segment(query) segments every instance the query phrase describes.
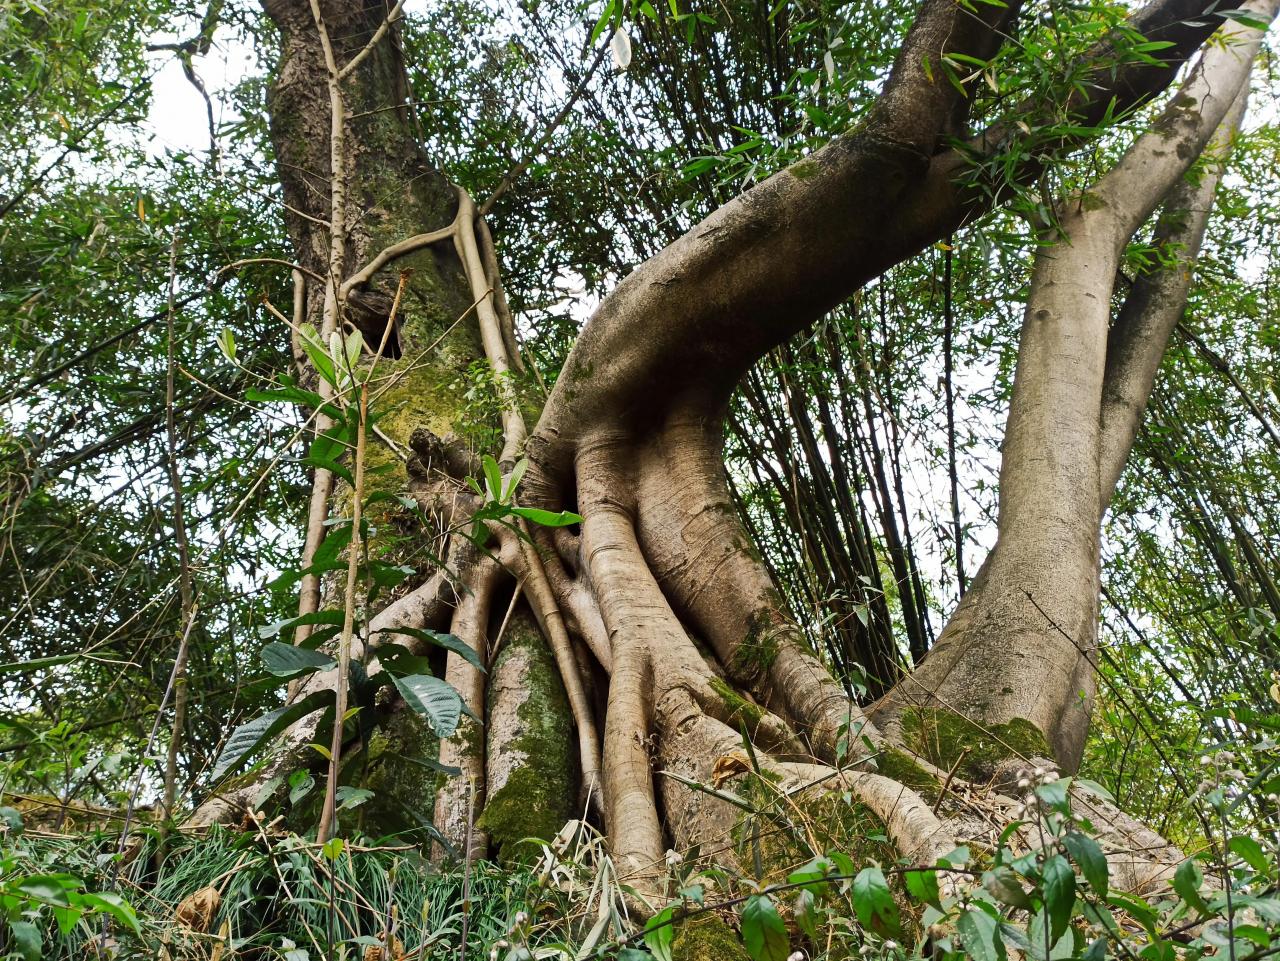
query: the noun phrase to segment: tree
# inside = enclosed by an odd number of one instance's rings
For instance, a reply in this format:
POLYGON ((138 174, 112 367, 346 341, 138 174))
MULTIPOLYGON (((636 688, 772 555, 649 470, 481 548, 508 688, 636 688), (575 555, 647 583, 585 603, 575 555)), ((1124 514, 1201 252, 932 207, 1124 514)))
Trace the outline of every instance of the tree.
MULTIPOLYGON (((519 158, 478 206, 434 166, 416 124, 398 29, 399 7, 266 0, 281 41, 268 106, 294 266, 293 353, 303 387, 314 388, 317 444, 354 416, 350 460, 317 457, 292 642, 300 646, 327 627, 337 664, 297 682, 291 703, 346 707, 348 664, 375 676, 380 659, 423 656, 446 628, 470 649, 449 651, 444 676, 474 716, 441 744, 439 762, 463 773, 437 785, 434 822, 450 845, 478 854, 564 820, 576 799, 558 789, 566 762, 605 824, 617 861, 642 892, 656 889, 665 848, 714 841, 737 815, 706 786, 766 776, 818 803, 833 782, 877 815, 900 852, 932 862, 957 842, 964 801, 931 797, 959 779, 1009 792, 1018 766, 1039 757, 1073 771, 1081 759, 1095 686, 1100 524, 1139 427, 1162 354, 1186 302, 1189 276, 1218 177, 1217 157, 1239 122, 1250 65, 1275 4, 1253 2, 1226 23, 1193 0, 1156 0, 1086 43, 1023 102, 991 110, 976 133, 972 105, 1024 23, 1017 4, 970 7, 928 0, 914 13, 891 70, 859 125, 723 204, 620 281, 583 329, 544 404, 527 386, 485 216, 538 152, 519 158), (753 365, 877 277, 990 210, 1014 202, 1038 215, 1030 227, 1039 238, 1000 470, 998 540, 932 650, 917 626, 919 664, 909 672, 871 638, 857 654, 882 696, 860 706, 806 641, 739 514, 722 455, 733 393, 753 365), (1088 187, 1053 199, 1046 174, 1069 153, 1147 106, 1203 47, 1205 52, 1146 130, 1088 187), (463 485, 485 471, 460 441, 467 391, 480 383, 500 411, 500 472, 481 493, 463 485), (354 576, 362 553, 417 573, 356 630, 354 576), (325 377, 314 361, 351 327, 372 350, 350 363, 369 374, 374 408, 390 411, 373 429, 354 378, 325 377), (1111 312, 1123 252, 1159 207, 1155 239, 1166 260, 1141 274, 1111 312), (369 489, 392 495, 406 488, 437 529, 369 489), (521 713, 538 691, 538 725, 521 713), (1213 144, 1193 184, 1183 178, 1213 144), (488 538, 468 536, 478 513, 488 538)), ((312 757, 327 716, 315 710, 289 725, 267 763, 248 777, 219 784, 193 820, 236 821, 312 757)), ((1119 849, 1153 851, 1128 861, 1133 881, 1164 874, 1173 855, 1131 818, 1084 795, 1119 849)), ((342 761, 369 739, 360 715, 334 731, 322 835, 332 830, 342 761)), ((413 713, 386 699, 363 702, 413 752, 413 713)))

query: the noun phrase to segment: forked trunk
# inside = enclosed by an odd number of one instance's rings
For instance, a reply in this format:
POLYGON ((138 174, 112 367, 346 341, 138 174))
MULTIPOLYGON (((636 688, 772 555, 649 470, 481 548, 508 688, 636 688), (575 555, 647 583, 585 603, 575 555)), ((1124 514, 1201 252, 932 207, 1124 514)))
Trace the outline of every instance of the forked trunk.
MULTIPOLYGON (((663 890, 663 851, 721 839, 720 856, 736 813, 703 789, 717 780, 795 790, 805 803, 826 804, 837 786, 878 819, 900 853, 931 859, 954 843, 963 802, 922 800, 967 755, 961 776, 992 775, 1010 758, 1048 755, 1069 768, 1080 761, 1093 691, 1100 523, 1185 290, 1182 267, 1139 282, 1147 294, 1110 325, 1110 295, 1124 246, 1167 196, 1165 237, 1195 252, 1216 171, 1193 193, 1174 188, 1228 114, 1258 46, 1258 31, 1232 24, 1223 31, 1241 41, 1210 49, 1162 118, 1092 190, 1065 204, 1055 241, 1037 256, 1003 454, 997 546, 933 651, 866 716, 806 646, 734 511, 724 475, 722 426, 731 391, 750 364, 890 265, 938 239, 987 202, 952 183, 964 153, 947 146, 965 120, 967 96, 929 71, 946 56, 992 57, 1016 9, 926 0, 867 124, 732 201, 625 279, 588 322, 527 442, 522 504, 582 514, 581 532, 537 530, 531 543, 495 527, 491 558, 453 537, 448 556, 466 575, 466 589, 453 594, 439 574, 374 618, 374 626, 446 624, 490 665, 488 680, 452 654, 445 675, 486 723, 440 751, 465 772, 435 793, 435 823, 456 850, 469 835, 472 855, 553 828, 571 791, 546 786, 570 762, 580 771, 585 809, 602 813, 622 880, 655 897, 663 890), (503 630, 515 581, 530 606, 503 630), (554 664, 558 678, 543 686, 529 670, 554 664)), ((447 526, 463 526, 478 504, 457 482, 474 467, 446 434, 458 428, 456 378, 479 356, 500 373, 519 367, 484 224, 422 157, 401 104, 406 96, 393 30, 363 53, 387 13, 348 4, 268 0, 286 41, 271 110, 299 263, 321 282, 308 285, 307 315, 381 332, 393 269, 413 267, 402 332, 403 406, 385 420, 390 487, 405 486, 447 526), (396 243, 449 224, 457 256, 423 245, 401 257, 396 243), (340 92, 339 122, 332 127, 334 73, 363 55, 340 92), (344 40, 327 69, 317 25, 344 40), (470 321, 450 327, 475 302, 480 337, 470 321), (416 449, 410 477, 393 453, 416 449)), ((1170 39, 1167 67, 1100 67, 1072 105, 1087 122, 1158 92, 1212 30, 1191 0, 1164 0, 1135 13, 1134 27, 1170 39)), ((525 433, 519 406, 500 383, 503 469, 511 470, 525 433)), ((198 816, 209 821, 250 802, 252 784, 224 790, 198 816)), ((1099 816, 1120 847, 1135 847, 1140 828, 1116 812, 1099 816)), ((970 141, 979 152, 1020 133, 995 127, 970 141)), ((1276 0, 1261 0, 1250 8, 1270 18, 1276 0)), ((304 729, 285 737, 296 749, 311 738, 304 729)))

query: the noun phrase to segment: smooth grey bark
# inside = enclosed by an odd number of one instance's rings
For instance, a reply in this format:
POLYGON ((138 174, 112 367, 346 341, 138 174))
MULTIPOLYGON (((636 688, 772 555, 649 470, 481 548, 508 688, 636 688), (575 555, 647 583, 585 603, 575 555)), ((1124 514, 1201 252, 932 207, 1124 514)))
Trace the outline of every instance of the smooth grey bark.
MULTIPOLYGON (((1166 196, 1171 207, 1189 201, 1180 181, 1216 132, 1228 140, 1239 113, 1231 117, 1260 45, 1262 30, 1234 23, 1223 28, 1222 41, 1208 49, 1162 114, 1102 179, 1064 205, 1054 243, 1037 251, 1002 452, 997 541, 980 574, 928 657, 876 707, 875 719, 899 725, 906 707, 947 710, 988 728, 1021 720, 1035 726, 1062 765, 1074 769, 1082 755, 1094 692, 1101 518, 1128 451, 1170 331, 1186 301, 1188 266, 1181 262, 1139 289, 1110 342, 1111 298, 1124 247, 1166 196), (1158 284, 1159 297, 1141 297, 1158 284)), ((1276 0, 1248 3, 1244 9, 1268 22, 1276 15, 1276 0)), ((1216 179, 1202 180, 1201 209, 1207 208, 1216 179)))

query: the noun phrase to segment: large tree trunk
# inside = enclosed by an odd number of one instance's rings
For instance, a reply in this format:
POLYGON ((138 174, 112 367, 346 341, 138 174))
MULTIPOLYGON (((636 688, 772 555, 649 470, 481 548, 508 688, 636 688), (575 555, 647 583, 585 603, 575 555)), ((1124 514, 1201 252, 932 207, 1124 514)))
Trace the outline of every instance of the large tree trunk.
MULTIPOLYGON (((962 192, 953 182, 962 154, 944 146, 964 125, 967 98, 929 71, 946 53, 991 57, 1017 9, 985 4, 975 13, 948 0, 925 0, 878 104, 863 127, 732 201, 625 279, 586 325, 524 449, 531 465, 521 488, 522 504, 582 514, 580 533, 537 531, 537 549, 497 531, 496 563, 457 543, 449 556, 466 572, 471 593, 455 598, 439 574, 374 618, 374 625, 442 622, 451 606, 454 631, 482 652, 516 577, 534 615, 502 650, 489 686, 457 658, 446 671, 472 708, 488 716, 487 751, 476 731, 441 751, 467 772, 438 793, 435 823, 459 847, 471 802, 483 810, 470 854, 482 854, 486 829, 503 847, 518 834, 519 817, 494 805, 500 795, 531 807, 531 833, 548 828, 547 796, 515 769, 568 731, 567 721, 532 725, 520 698, 537 696, 576 726, 576 741, 554 755, 578 766, 587 799, 600 807, 621 877, 645 894, 659 892, 664 852, 722 836, 735 812, 687 783, 749 777, 756 762, 788 788, 809 786, 815 803, 836 784, 878 817, 900 853, 929 858, 951 847, 963 809, 924 801, 950 762, 969 756, 964 774, 993 774, 1009 758, 1048 756, 1069 767, 1080 759, 1092 692, 1099 525, 1185 288, 1166 283, 1108 334, 1110 293, 1123 246, 1165 197, 1171 219, 1184 204, 1204 210, 1217 174, 1206 174, 1195 195, 1173 189, 1235 102, 1258 44, 1258 31, 1229 25, 1245 42, 1211 49, 1158 123, 1094 189, 1064 205, 1059 239, 1037 258, 1002 464, 998 544, 933 652, 867 714, 848 698, 792 622, 734 511, 723 467, 723 423, 731 391, 750 364, 891 264, 916 252, 995 199, 962 192), (555 664, 557 685, 521 684, 517 670, 555 664), (740 762, 744 725, 752 744, 750 763, 740 762)), ((286 42, 272 102, 273 128, 300 263, 333 287, 309 286, 308 313, 329 324, 345 319, 378 332, 394 269, 413 265, 401 349, 414 357, 474 301, 481 338, 460 324, 434 352, 392 423, 394 442, 419 449, 410 487, 423 505, 460 524, 472 505, 450 480, 471 469, 455 447, 411 432, 419 425, 442 437, 454 424, 447 373, 482 355, 500 372, 518 366, 489 258, 473 250, 486 231, 465 203, 457 228, 459 259, 424 247, 351 286, 343 282, 388 245, 454 221, 454 193, 415 147, 407 116, 384 108, 405 99, 393 28, 345 82, 340 157, 330 157, 332 92, 316 22, 344 40, 334 59, 339 69, 361 50, 385 14, 338 0, 314 8, 296 0, 269 0, 286 42), (321 174, 332 165, 345 193, 321 174), (348 205, 335 220, 333 197, 348 205)), ((1108 67, 1073 106, 1086 121, 1158 93, 1210 32, 1201 2, 1163 0, 1133 15, 1138 30, 1173 42, 1168 67, 1108 67)), ((503 465, 509 468, 524 436, 517 403, 503 399, 503 465)), ((250 798, 253 785, 238 785, 198 811, 199 819, 223 818, 250 798)), ((1204 221, 1192 215, 1164 234, 1194 250, 1204 221)), ((973 150, 991 151, 1018 131, 994 128, 971 140, 973 150)), ((1141 830, 1114 811, 1105 818, 1123 848, 1141 830)), ((300 729, 284 739, 297 749, 315 732, 300 729)), ((1269 18, 1276 0, 1252 7, 1269 18)), ((1038 146, 1041 157, 1070 143, 1038 146)))

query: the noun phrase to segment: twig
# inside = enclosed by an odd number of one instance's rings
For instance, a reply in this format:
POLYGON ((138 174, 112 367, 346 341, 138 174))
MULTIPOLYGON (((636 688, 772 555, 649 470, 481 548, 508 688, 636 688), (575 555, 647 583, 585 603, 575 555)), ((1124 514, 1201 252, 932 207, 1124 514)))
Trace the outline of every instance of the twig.
MULTIPOLYGON (((179 586, 182 622, 192 623, 194 619, 194 589, 186 526, 182 480, 177 461, 177 434, 174 401, 176 376, 175 351, 175 283, 178 246, 178 235, 175 230, 171 244, 169 270, 167 340, 166 402, 166 462, 173 495, 173 527, 179 562, 179 586)), ((188 697, 186 673, 188 646, 184 639, 180 646, 174 666, 174 714, 164 776, 163 811, 166 820, 172 820, 175 800, 178 753, 184 729, 188 697)))
POLYGON ((317 832, 317 839, 322 842, 328 840, 334 827, 336 808, 336 794, 343 741, 343 732, 347 703, 348 681, 355 615, 357 575, 362 551, 361 523, 365 480, 365 458, 367 439, 368 386, 366 381, 361 387, 357 418, 357 441, 354 470, 355 481, 352 502, 352 526, 344 600, 344 621, 339 644, 334 716, 326 791, 323 810, 317 832))
POLYGON ((399 0, 379 26, 364 47, 338 73, 338 79, 342 80, 349 76, 372 51, 387 33, 393 24, 399 19, 403 6, 403 0, 399 0))
POLYGON ((932 809, 932 813, 936 816, 945 797, 949 789, 955 774, 970 749, 967 745, 960 753, 948 772, 940 791, 938 798, 932 809))

